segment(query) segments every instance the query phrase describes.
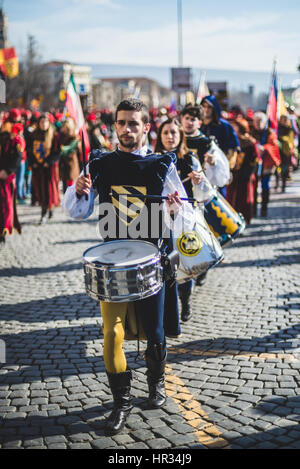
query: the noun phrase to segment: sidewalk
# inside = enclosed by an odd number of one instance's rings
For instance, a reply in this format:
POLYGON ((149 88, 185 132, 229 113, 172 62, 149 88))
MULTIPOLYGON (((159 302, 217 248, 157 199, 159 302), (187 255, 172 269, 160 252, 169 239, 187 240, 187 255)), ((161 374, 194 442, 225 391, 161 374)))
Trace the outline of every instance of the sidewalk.
POLYGON ((125 347, 129 366, 135 370, 132 388, 134 407, 124 432, 111 438, 103 435, 104 420, 112 406, 102 355, 103 340, 98 304, 85 295, 81 259, 83 251, 98 242, 96 232, 96 214, 87 222, 70 221, 59 208, 50 222, 44 226, 39 226, 40 211, 39 207, 17 206, 24 232, 21 236, 15 234, 7 240, 5 249, 1 251, 0 314, 1 339, 5 342, 6 362, 0 365, 0 448, 82 448, 139 449, 196 448, 267 449, 300 448, 300 171, 296 171, 284 194, 272 191, 268 218, 256 218, 244 234, 225 253, 225 262, 209 272, 204 286, 196 287, 192 301, 193 315, 190 321, 182 325, 182 338, 168 341, 167 406, 158 410, 144 410, 147 391, 144 360, 136 358, 137 346, 135 342, 126 342, 125 347))

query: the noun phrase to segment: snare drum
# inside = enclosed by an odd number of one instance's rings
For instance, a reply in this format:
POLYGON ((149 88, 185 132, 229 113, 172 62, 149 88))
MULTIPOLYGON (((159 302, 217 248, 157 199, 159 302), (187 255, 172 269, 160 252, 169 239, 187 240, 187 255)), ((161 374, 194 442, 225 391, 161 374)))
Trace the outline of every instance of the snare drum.
POLYGON ((224 259, 224 255, 221 246, 207 225, 201 211, 196 208, 196 222, 192 231, 182 233, 178 238, 174 239, 174 246, 180 254, 180 263, 176 279, 179 284, 183 283, 190 279, 195 278, 206 272, 211 268, 217 265, 224 259))
POLYGON ((214 197, 207 203, 205 205, 204 217, 209 227, 219 242, 222 247, 229 246, 232 242, 232 240, 239 236, 244 231, 246 224, 242 215, 237 212, 233 208, 220 193, 216 191, 214 197))
POLYGON ((156 246, 149 242, 134 240, 118 240, 105 242, 90 248, 84 252, 83 257, 85 284, 87 294, 93 299, 110 302, 119 302, 134 301, 146 298, 157 293, 163 287, 163 270, 161 264, 161 258, 159 250, 156 246))

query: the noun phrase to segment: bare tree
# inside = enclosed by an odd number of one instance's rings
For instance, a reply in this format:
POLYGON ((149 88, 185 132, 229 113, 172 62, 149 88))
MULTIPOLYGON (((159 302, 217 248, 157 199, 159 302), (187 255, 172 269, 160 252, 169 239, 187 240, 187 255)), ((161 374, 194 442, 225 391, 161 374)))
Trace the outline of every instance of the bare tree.
POLYGON ((7 104, 13 106, 22 105, 22 107, 29 107, 32 100, 36 99, 42 95, 44 99, 47 92, 47 88, 48 80, 46 70, 38 50, 38 44, 33 35, 28 35, 27 42, 27 47, 24 56, 19 58, 19 72, 18 76, 7 81, 7 104))

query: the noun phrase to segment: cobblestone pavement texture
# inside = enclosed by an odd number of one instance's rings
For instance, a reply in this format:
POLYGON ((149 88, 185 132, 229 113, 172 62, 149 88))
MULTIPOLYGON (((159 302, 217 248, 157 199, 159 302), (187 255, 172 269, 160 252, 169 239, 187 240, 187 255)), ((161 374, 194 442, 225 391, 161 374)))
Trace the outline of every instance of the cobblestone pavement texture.
POLYGON ((190 321, 182 325, 182 338, 168 341, 167 406, 158 410, 144 410, 147 391, 144 360, 136 357, 137 342, 125 342, 125 348, 129 365, 135 371, 132 386, 134 408, 123 433, 110 437, 103 435, 104 420, 112 406, 102 355, 103 338, 98 304, 85 294, 81 260, 83 251, 98 241, 96 230, 96 214, 87 221, 81 222, 68 219, 58 207, 54 217, 44 226, 39 226, 40 208, 20 205, 19 210, 24 234, 11 236, 0 254, 0 318, 1 338, 6 347, 6 363, 0 364, 0 448, 109 448, 113 449, 220 448, 245 449, 300 448, 300 215, 300 171, 294 173, 285 194, 272 191, 268 218, 255 218, 242 237, 226 250, 224 263, 209 272, 204 286, 195 288, 192 301, 193 315, 190 321))

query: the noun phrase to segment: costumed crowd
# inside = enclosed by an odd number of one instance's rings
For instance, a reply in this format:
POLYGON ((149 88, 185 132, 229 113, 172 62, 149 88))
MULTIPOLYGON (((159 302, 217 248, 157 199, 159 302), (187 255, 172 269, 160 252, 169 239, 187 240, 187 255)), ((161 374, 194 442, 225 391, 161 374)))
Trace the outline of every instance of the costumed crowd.
MULTIPOLYGON (((223 246, 229 241, 228 235, 210 224, 210 212, 228 204, 240 214, 247 226, 255 216, 267 217, 271 176, 275 178, 277 190, 285 191, 287 182, 298 167, 299 136, 300 126, 294 110, 289 108, 289 114, 280 117, 277 134, 269 127, 267 115, 263 112, 244 112, 236 107, 226 113, 222 112, 216 98, 211 95, 203 98, 200 105, 188 104, 179 111, 164 108, 148 110, 140 100, 130 99, 121 102, 115 112, 104 110, 87 114, 86 121, 91 151, 87 174, 83 172, 83 151, 75 122, 69 117, 55 112, 42 114, 16 109, 3 113, 0 134, 0 241, 4 246, 5 236, 16 230, 21 233, 22 229, 17 213, 19 204, 39 205, 41 209, 40 224, 44 225, 54 215, 54 208, 62 204, 67 214, 75 219, 85 219, 93 212, 95 196, 99 196, 99 202, 111 202, 113 188, 146 188, 145 194, 157 194, 166 200, 161 226, 166 223, 174 227, 180 218, 187 224, 187 231, 191 231, 196 220, 206 216, 208 225, 223 246)), ((164 374, 167 357, 166 337, 177 337, 181 334, 177 294, 181 304, 181 321, 186 322, 192 317, 190 301, 194 287, 203 285, 206 280, 206 271, 178 284, 166 281, 158 293, 140 301, 118 303, 101 301, 100 305, 104 328, 104 361, 115 406, 107 421, 106 430, 113 434, 121 431, 132 408, 130 393, 131 372, 128 368, 123 349, 123 342, 132 324, 140 333, 134 334, 147 340, 146 361, 150 408, 158 408, 165 404, 164 374)), ((157 245, 159 240, 168 254, 173 251, 172 239, 164 239, 162 231, 156 237, 143 239, 157 245)), ((119 232, 116 239, 123 239, 119 232)), ((150 199, 144 205, 151 205, 150 199)), ((122 216, 121 210, 115 214, 122 216)), ((110 241, 109 235, 104 241, 110 241)))

